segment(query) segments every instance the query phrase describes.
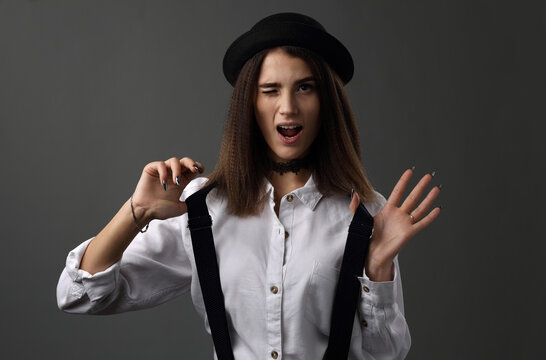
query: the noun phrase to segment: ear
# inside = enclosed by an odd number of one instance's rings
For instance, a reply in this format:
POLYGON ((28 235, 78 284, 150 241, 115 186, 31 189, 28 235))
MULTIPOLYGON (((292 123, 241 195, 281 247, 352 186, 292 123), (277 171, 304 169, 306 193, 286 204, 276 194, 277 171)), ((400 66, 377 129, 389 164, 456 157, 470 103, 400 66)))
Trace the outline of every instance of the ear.
POLYGON ((353 215, 355 214, 357 208, 358 208, 360 201, 360 199, 357 193, 355 192, 354 191, 353 196, 349 205, 349 207, 353 215))

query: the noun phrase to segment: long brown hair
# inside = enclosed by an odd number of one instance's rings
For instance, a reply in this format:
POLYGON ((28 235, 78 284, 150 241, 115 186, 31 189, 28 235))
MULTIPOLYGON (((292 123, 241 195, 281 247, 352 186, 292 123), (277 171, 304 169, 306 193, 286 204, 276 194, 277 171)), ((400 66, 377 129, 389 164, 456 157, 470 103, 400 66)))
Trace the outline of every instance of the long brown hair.
MULTIPOLYGON (((218 192, 227 196, 229 213, 241 216, 255 215, 262 209, 265 199, 264 179, 269 173, 269 161, 267 153, 267 145, 257 124, 254 113, 254 101, 257 90, 257 83, 263 60, 271 48, 260 52, 247 61, 240 72, 233 91, 218 161, 215 169, 209 176, 208 184, 218 181, 218 192)), ((375 201, 376 197, 361 162, 361 154, 358 130, 342 81, 323 59, 305 48, 282 45, 281 49, 293 56, 301 58, 307 63, 316 79, 319 92, 321 126, 310 152, 313 163, 313 176, 319 190, 325 196, 336 194, 349 194, 353 188, 358 193, 363 201, 375 201)))

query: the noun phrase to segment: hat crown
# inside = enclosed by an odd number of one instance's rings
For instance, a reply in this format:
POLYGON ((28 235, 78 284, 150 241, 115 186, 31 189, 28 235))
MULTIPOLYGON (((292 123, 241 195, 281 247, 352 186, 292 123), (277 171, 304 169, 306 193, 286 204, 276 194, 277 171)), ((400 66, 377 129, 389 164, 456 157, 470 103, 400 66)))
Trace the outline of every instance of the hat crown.
POLYGON ((312 27, 321 31, 326 32, 325 28, 316 20, 308 16, 302 14, 286 12, 287 13, 280 13, 271 15, 261 20, 254 25, 250 30, 253 31, 272 26, 286 25, 290 24, 299 25, 303 25, 307 26, 312 27))
POLYGON ((337 39, 326 31, 324 27, 316 20, 303 14, 289 12, 270 15, 256 23, 251 29, 240 36, 228 47, 223 62, 223 68, 226 78, 230 84, 235 85, 239 74, 245 62, 260 51, 281 46, 296 46, 308 49, 325 60, 345 84, 353 77, 354 65, 351 55, 345 46, 337 39))

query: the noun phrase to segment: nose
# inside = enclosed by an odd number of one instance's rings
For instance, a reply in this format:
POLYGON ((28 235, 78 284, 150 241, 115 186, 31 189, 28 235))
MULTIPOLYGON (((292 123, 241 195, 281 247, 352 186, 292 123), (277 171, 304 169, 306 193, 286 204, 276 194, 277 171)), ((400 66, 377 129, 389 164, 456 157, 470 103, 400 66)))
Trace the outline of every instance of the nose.
POLYGON ((284 116, 297 115, 298 111, 298 106, 295 94, 289 91, 285 91, 280 97, 280 106, 279 110, 280 114, 284 116))

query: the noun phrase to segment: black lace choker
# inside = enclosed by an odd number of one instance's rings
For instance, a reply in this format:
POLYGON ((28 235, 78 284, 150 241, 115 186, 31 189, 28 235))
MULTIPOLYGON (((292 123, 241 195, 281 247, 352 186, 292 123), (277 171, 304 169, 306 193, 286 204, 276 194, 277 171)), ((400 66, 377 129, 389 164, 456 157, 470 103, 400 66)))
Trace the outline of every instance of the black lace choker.
POLYGON ((292 172, 296 174, 302 169, 306 169, 310 167, 310 162, 308 158, 298 159, 291 160, 287 162, 271 162, 272 170, 279 173, 281 175, 288 172, 292 172))

